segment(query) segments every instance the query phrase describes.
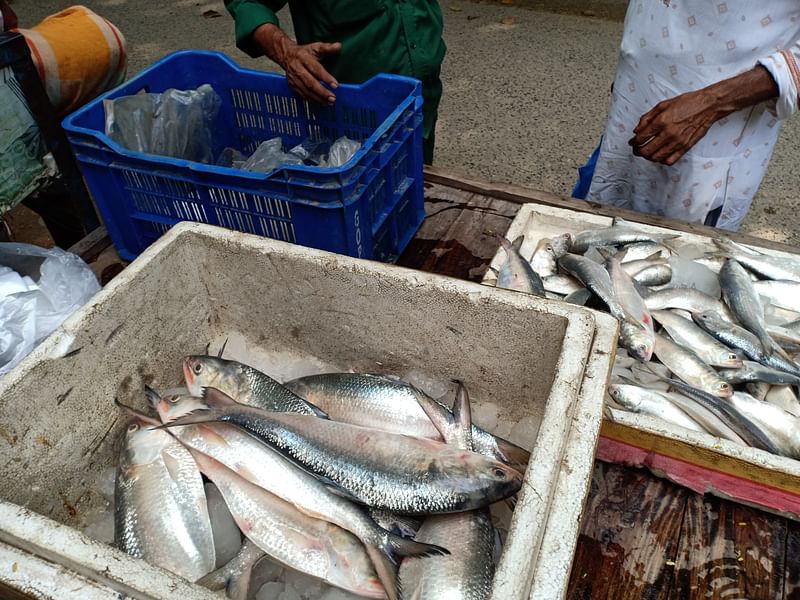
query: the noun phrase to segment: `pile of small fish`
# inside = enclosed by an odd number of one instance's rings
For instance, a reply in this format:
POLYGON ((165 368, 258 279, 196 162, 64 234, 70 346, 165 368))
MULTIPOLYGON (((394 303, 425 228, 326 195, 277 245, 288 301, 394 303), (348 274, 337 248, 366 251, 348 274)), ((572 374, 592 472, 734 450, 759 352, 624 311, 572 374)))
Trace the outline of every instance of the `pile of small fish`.
POLYGON ((265 556, 270 560, 357 595, 374 598, 487 598, 492 586, 496 538, 487 507, 502 500, 511 503, 520 488, 529 452, 472 424, 468 392, 461 383, 452 410, 410 384, 389 376, 348 373, 333 373, 303 377, 282 384, 248 365, 204 354, 183 359, 185 387, 162 395, 149 388, 144 393, 159 417, 155 418, 119 404, 131 417, 125 430, 116 479, 114 519, 116 545, 128 553, 234 598, 254 597, 253 566, 265 556), (246 541, 230 562, 219 567, 203 476, 213 483, 246 541))
POLYGON ((541 239, 529 260, 519 252, 523 240, 500 239, 507 258, 498 273, 496 286, 580 304, 603 307, 619 321, 619 343, 607 408, 612 415, 618 409, 653 415, 690 430, 699 431, 789 457, 800 458, 800 402, 795 390, 800 384, 800 259, 762 253, 726 239, 713 239, 716 250, 711 252, 680 239, 680 235, 653 234, 619 218, 609 227, 541 239))

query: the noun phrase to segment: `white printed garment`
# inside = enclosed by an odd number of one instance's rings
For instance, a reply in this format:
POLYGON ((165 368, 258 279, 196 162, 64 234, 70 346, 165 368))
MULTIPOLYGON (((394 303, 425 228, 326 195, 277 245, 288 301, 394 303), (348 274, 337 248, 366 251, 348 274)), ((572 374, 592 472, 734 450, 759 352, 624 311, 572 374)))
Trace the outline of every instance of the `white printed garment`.
POLYGON ((780 129, 780 121, 797 112, 800 82, 800 0, 772 0, 765 2, 706 0, 631 0, 628 8, 607 125, 587 200, 694 222, 703 222, 709 211, 722 207, 717 227, 736 230, 744 218, 766 170, 780 129), (641 117, 659 102, 698 89, 753 68, 759 63, 769 70, 778 85, 780 98, 729 115, 712 126, 704 137, 671 168, 633 155, 628 142, 641 117))

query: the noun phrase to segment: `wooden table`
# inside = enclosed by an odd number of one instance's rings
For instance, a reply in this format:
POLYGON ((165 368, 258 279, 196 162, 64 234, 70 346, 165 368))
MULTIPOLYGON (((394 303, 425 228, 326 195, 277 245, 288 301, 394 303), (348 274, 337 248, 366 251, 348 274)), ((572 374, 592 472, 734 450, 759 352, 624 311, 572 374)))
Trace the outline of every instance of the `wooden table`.
MULTIPOLYGON (((800 599, 800 524, 758 510, 710 496, 702 496, 653 475, 648 471, 596 462, 571 575, 568 599, 649 600, 672 598, 725 600, 800 599)), ((480 282, 499 246, 498 234, 505 233, 522 203, 532 202, 639 220, 656 225, 703 234, 714 231, 708 228, 563 198, 547 193, 514 186, 466 180, 436 169, 426 169, 426 220, 399 260, 398 265, 480 282)), ((72 249, 90 259, 104 256, 105 272, 116 273, 113 259, 109 259, 108 239, 101 230, 72 249)), ((740 235, 737 239, 787 251, 785 245, 740 235)))

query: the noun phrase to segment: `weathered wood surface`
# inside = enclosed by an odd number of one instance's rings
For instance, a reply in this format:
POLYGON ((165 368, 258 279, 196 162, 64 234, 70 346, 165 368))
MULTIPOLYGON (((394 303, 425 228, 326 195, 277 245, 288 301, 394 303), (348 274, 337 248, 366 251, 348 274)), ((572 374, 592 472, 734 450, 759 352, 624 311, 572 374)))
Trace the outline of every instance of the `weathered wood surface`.
POLYGON ((624 598, 650 600, 660 600, 670 598, 676 556, 687 498, 690 492, 667 481, 656 478, 643 470, 628 468, 597 462, 585 511, 578 546, 573 565, 568 598, 572 600, 597 599, 619 600, 624 598))
POLYGON ((787 525, 787 533, 785 559, 784 600, 800 600, 800 523, 789 521, 787 525))
POLYGON ((747 507, 714 497, 691 494, 688 499, 675 568, 676 576, 672 597, 690 599, 701 598, 713 600, 744 598, 751 600, 771 600, 783 597, 784 581, 787 520, 747 507))
POLYGON ((398 265, 475 281, 481 280, 499 247, 499 235, 504 234, 520 207, 515 203, 454 189, 437 184, 425 183, 425 200, 426 218, 419 230, 397 262, 398 265))

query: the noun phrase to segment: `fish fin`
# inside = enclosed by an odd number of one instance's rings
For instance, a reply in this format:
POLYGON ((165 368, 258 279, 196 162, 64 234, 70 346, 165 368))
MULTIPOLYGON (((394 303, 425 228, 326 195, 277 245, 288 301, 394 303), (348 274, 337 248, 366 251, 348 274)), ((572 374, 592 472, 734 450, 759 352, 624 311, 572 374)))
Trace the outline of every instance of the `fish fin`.
POLYGON ((216 388, 210 387, 203 387, 201 391, 201 396, 209 405, 209 407, 215 408, 229 406, 241 406, 232 398, 223 392, 216 388))
POLYGON ((515 510, 518 499, 518 495, 514 495, 504 499, 504 501, 507 506, 511 511, 515 510))
POLYGON ((457 443, 452 431, 456 421, 451 411, 424 392, 412 386, 415 393, 415 397, 418 403, 430 420, 434 426, 439 432, 446 443, 451 444, 457 443))
POLYGON ((397 600, 402 597, 399 579, 398 578, 398 565, 393 556, 384 551, 369 544, 365 544, 364 547, 375 569, 375 571, 385 590, 387 596, 389 600, 397 600))
POLYGON ((203 423, 221 420, 222 415, 222 411, 209 408, 200 408, 183 415, 167 423, 158 425, 153 429, 164 429, 191 424, 203 423))
POLYGON ((458 427, 458 437, 457 441, 461 449, 468 450, 473 450, 472 435, 472 429, 471 406, 468 392, 462 381, 454 380, 458 387, 456 397, 453 406, 453 418, 458 427))
POLYGON ((180 465, 177 459, 173 456, 167 452, 162 451, 161 455, 164 462, 165 467, 171 478, 175 483, 179 483, 180 479, 180 465))
POLYGON ((161 396, 154 389, 147 385, 144 385, 144 393, 149 402, 150 402, 151 406, 155 408, 161 400, 161 396))
POLYGON ((588 302, 592 295, 591 291, 585 288, 574 291, 563 298, 564 302, 570 303, 576 305, 583 306, 588 302))
POLYGON ((494 274, 495 276, 499 276, 499 271, 498 269, 493 267, 489 267, 488 270, 494 274))
POLYGON ((313 475, 331 492, 341 497, 358 504, 364 504, 363 500, 359 498, 336 482, 331 479, 314 472, 306 469, 298 464, 300 468, 313 475))
POLYGON ((329 415, 324 411, 312 403, 304 399, 303 400, 307 406, 312 412, 315 416, 321 419, 330 420, 329 415))
POLYGON ((390 551, 393 556, 416 556, 420 557, 439 556, 445 556, 451 554, 449 550, 440 546, 404 538, 390 533, 386 543, 386 550, 390 551))
POLYGON ((515 250, 519 251, 524 241, 524 235, 521 235, 517 237, 512 241, 511 240, 511 245, 515 250))
POLYGON ((497 452, 494 457, 501 460, 521 473, 525 473, 530 457, 530 452, 527 450, 507 440, 498 436, 494 436, 497 447, 497 452))
POLYGON ((644 260, 653 260, 661 258, 661 254, 662 252, 663 251, 659 250, 650 255, 646 256, 644 260))
POLYGON ((226 337, 226 338, 223 344, 219 350, 217 356, 218 358, 222 358, 228 342, 229 338, 226 337))

